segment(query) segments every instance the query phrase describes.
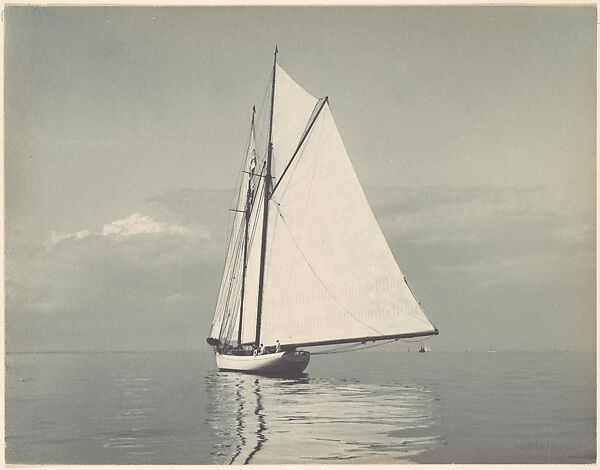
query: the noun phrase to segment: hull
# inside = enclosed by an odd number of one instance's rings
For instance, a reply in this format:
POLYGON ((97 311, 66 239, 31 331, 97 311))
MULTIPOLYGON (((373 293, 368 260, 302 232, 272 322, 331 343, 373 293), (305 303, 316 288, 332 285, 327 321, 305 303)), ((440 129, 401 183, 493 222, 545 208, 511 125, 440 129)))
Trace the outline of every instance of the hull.
POLYGON ((299 351, 287 352, 283 352, 251 356, 241 356, 216 353, 215 355, 218 368, 224 371, 235 371, 256 374, 298 374, 304 371, 308 364, 310 359, 310 354, 305 351, 299 351))

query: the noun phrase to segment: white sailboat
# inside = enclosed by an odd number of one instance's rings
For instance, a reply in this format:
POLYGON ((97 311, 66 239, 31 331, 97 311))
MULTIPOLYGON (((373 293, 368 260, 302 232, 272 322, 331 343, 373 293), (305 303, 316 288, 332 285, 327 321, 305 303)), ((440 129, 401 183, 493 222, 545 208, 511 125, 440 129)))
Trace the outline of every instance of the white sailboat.
POLYGON ((238 197, 220 290, 208 342, 214 349, 218 369, 257 373, 297 373, 305 370, 311 355, 299 348, 348 343, 360 343, 435 335, 439 332, 432 324, 411 291, 373 215, 333 119, 328 98, 313 98, 278 65, 276 48, 270 85, 270 102, 267 143, 262 156, 257 144, 254 112, 238 197))

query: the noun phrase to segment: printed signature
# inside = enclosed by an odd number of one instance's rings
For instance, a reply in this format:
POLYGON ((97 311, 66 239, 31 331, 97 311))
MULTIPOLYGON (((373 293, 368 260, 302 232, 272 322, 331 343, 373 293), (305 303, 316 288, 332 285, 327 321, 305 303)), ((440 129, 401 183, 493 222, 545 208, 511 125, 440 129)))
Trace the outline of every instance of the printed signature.
POLYGON ((567 442, 564 441, 558 442, 550 440, 534 440, 532 441, 521 441, 517 442, 516 446, 521 449, 548 449, 554 447, 563 447, 567 446, 567 442))

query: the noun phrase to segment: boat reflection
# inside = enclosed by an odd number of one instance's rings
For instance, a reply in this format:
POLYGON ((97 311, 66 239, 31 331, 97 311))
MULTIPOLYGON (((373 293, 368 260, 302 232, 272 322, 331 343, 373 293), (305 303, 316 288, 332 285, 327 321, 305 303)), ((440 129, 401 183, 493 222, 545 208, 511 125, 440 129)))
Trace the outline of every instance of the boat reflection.
POLYGON ((208 420, 215 432, 215 442, 211 454, 215 464, 329 463, 333 462, 362 463, 393 463, 410 462, 412 457, 438 446, 443 441, 435 432, 439 414, 439 394, 430 387, 414 385, 378 385, 361 383, 357 381, 313 378, 307 376, 290 379, 259 377, 235 373, 215 372, 206 377, 209 405, 208 420))

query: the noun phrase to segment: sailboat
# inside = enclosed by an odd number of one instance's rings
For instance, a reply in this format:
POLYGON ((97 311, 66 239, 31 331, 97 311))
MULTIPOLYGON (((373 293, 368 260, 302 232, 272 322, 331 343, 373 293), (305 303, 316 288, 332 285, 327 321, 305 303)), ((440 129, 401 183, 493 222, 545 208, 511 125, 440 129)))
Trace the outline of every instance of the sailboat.
POLYGON ((365 196, 333 118, 328 97, 316 98, 306 91, 278 64, 276 47, 270 81, 267 139, 262 152, 258 142, 254 107, 237 197, 223 275, 208 342, 213 347, 218 369, 260 374, 291 374, 303 372, 311 359, 305 348, 350 343, 364 344, 370 342, 437 335, 438 331, 428 318, 396 262, 365 196))

